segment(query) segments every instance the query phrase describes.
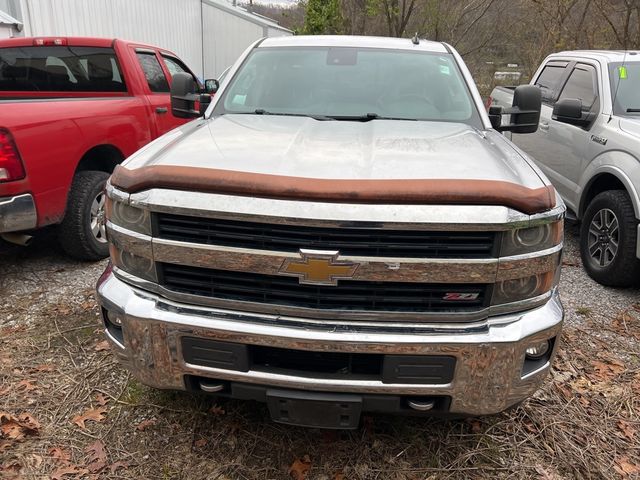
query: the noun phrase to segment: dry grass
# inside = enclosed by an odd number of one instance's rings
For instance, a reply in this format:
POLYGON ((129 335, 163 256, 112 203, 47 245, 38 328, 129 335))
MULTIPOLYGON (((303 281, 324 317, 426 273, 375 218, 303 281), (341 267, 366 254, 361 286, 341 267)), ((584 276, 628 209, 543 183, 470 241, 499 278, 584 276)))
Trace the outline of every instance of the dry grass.
MULTIPOLYGON (((640 346, 640 313, 633 305, 640 302, 638 290, 625 293, 626 303, 611 305, 573 305, 568 311, 569 319, 553 374, 535 396, 511 411, 492 417, 452 421, 380 416, 365 417, 361 429, 350 432, 329 432, 273 424, 264 405, 235 401, 216 403, 212 397, 154 390, 136 383, 103 346, 90 282, 77 279, 86 266, 73 266, 45 248, 43 253, 25 252, 0 264, 0 292, 7 301, 0 303, 0 414, 31 414, 41 427, 21 440, 9 439, 6 416, 0 443, 0 477, 48 478, 64 471, 77 471, 59 478, 240 479, 290 478, 291 463, 308 455, 311 465, 307 479, 327 479, 608 478, 639 476, 640 468, 640 346), (87 447, 99 440, 105 445, 106 457, 104 465, 97 464, 87 447), (75 416, 96 411, 105 413, 100 421, 87 420, 85 430, 72 422, 75 416), (78 284, 71 293, 56 294, 65 279, 78 284), (28 285, 34 284, 14 297, 8 297, 16 284, 28 285)), ((596 287, 575 267, 566 267, 591 289, 596 287)), ((572 303, 575 286, 567 284, 572 303)))

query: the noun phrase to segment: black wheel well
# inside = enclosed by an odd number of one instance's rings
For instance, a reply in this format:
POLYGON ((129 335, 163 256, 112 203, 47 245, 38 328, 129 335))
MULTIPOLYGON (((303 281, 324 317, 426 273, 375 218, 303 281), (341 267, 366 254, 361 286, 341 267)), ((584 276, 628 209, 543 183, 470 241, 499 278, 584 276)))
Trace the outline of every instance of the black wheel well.
POLYGON ((87 151, 80 160, 76 169, 76 173, 80 171, 94 170, 101 171, 108 173, 112 173, 115 167, 124 160, 124 156, 120 150, 112 145, 105 144, 96 146, 87 151))
POLYGON ((614 190, 622 190, 626 191, 626 188, 622 181, 612 174, 604 173, 595 177, 586 188, 581 200, 580 209, 580 216, 581 218, 591 201, 599 194, 605 191, 614 190))

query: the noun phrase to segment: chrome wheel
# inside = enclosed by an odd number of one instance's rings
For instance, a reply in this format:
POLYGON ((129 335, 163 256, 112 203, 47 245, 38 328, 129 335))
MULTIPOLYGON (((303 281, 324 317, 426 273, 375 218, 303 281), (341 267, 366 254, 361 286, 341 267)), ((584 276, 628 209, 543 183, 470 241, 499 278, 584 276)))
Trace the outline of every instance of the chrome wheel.
POLYGON ((618 251, 619 243, 619 224, 618 219, 612 210, 605 208, 598 211, 593 217, 589 226, 588 237, 588 246, 589 254, 594 261, 601 267, 607 266, 613 262, 618 251))
POLYGON ((90 225, 93 236, 100 243, 106 243, 107 241, 106 237, 105 216, 105 212, 104 208, 105 204, 105 193, 101 191, 94 199, 91 205, 90 216, 90 225))

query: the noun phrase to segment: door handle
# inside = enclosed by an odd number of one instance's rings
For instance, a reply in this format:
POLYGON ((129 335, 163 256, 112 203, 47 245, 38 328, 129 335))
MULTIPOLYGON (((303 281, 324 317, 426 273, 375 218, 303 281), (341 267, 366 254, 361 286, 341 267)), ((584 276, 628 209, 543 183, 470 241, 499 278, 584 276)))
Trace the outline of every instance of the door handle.
POLYGON ((545 122, 541 122, 539 125, 539 128, 544 131, 548 131, 549 129, 549 123, 545 122))
POLYGON ((156 109, 156 113, 161 114, 166 114, 168 112, 168 108, 166 107, 157 107, 156 109))

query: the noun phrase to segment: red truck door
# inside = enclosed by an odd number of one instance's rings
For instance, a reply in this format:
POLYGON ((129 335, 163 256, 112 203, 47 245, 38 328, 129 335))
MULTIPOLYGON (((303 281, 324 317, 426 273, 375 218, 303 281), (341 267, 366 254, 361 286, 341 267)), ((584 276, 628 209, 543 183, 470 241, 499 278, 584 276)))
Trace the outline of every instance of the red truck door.
POLYGON ((157 52, 151 49, 134 47, 136 57, 143 72, 146 79, 145 93, 150 106, 151 115, 154 117, 157 137, 176 127, 185 123, 185 120, 176 118, 171 114, 170 89, 170 76, 168 79, 166 67, 160 64, 164 62, 157 52))

